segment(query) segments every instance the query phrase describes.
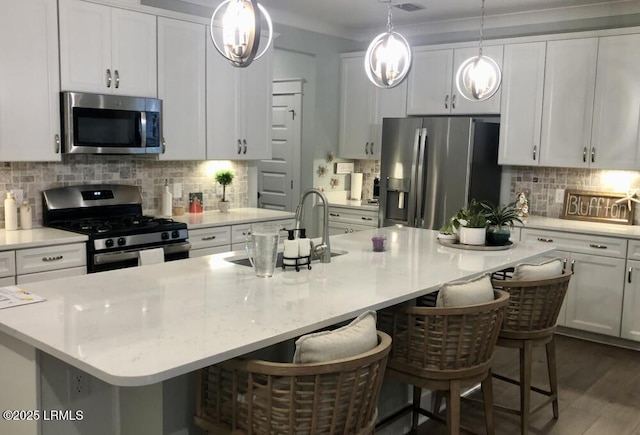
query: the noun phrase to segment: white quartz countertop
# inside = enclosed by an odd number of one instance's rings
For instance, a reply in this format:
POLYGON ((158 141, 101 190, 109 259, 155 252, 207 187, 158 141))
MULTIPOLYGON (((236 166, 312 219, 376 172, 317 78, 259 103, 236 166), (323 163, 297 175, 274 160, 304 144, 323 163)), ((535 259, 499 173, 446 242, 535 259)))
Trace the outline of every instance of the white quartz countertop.
POLYGON ((640 239, 640 226, 615 224, 595 222, 591 222, 553 218, 537 216, 530 216, 524 224, 524 228, 544 229, 578 233, 585 233, 594 235, 598 235, 614 237, 620 237, 632 239, 640 239))
POLYGON ((182 216, 174 216, 173 219, 178 222, 182 222, 187 223, 189 229, 194 229, 228 225, 251 223, 252 222, 293 218, 295 213, 258 208, 238 208, 234 209, 230 209, 228 213, 222 213, 218 211, 208 211, 201 213, 186 213, 182 216))
POLYGON ((277 270, 273 278, 257 278, 251 268, 226 261, 234 252, 29 284, 22 287, 47 299, 43 302, 0 310, 0 331, 39 349, 108 383, 120 386, 138 386, 152 384, 352 318, 369 309, 378 310, 436 290, 442 283, 500 269, 552 251, 551 247, 538 244, 516 243, 511 249, 500 251, 469 251, 438 245, 435 231, 392 227, 331 237, 332 250, 348 251, 325 265, 314 261, 312 270, 277 270), (375 233, 387 236, 387 251, 373 253, 371 238, 375 233))
POLYGON ((0 251, 12 250, 46 246, 72 243, 85 242, 88 240, 87 236, 71 232, 50 228, 43 227, 23 230, 8 231, 4 229, 0 229, 0 251))

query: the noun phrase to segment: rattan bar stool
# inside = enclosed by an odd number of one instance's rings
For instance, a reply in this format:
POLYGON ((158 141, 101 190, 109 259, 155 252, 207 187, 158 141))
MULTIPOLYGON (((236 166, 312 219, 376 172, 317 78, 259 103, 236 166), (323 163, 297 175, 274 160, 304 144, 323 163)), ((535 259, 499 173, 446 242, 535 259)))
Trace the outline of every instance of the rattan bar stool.
POLYGON ((195 419, 196 425, 208 432, 217 435, 225 434, 272 435, 294 434, 365 435, 372 434, 377 416, 377 405, 392 338, 378 330, 378 347, 353 357, 321 363, 304 364, 278 363, 256 360, 235 359, 202 369, 198 375, 197 409, 195 419))
POLYGON ((411 412, 412 416, 412 433, 417 430, 419 414, 440 420, 437 409, 433 412, 420 408, 421 388, 444 391, 446 403, 446 421, 450 434, 458 434, 460 430, 460 396, 462 388, 482 383, 487 433, 494 434, 490 364, 509 297, 506 292, 494 290, 494 300, 486 303, 453 308, 429 307, 400 307, 392 311, 386 310, 378 313, 378 324, 380 329, 390 332, 393 342, 386 373, 388 377, 413 386, 413 403, 379 424, 380 428, 411 412))
POLYGON ((503 325, 498 338, 497 346, 519 349, 520 369, 520 377, 519 381, 494 373, 493 377, 520 386, 520 409, 514 409, 495 405, 496 409, 513 413, 521 416, 521 434, 528 434, 530 414, 551 403, 552 405, 554 418, 559 418, 555 346, 554 335, 557 320, 569 283, 572 273, 566 269, 560 277, 535 281, 491 280, 494 288, 508 292, 510 296, 503 325), (532 351, 535 346, 546 346, 547 365, 550 387, 549 391, 533 386, 531 381, 532 367, 532 351), (535 408, 530 410, 530 394, 531 390, 549 397, 535 408))

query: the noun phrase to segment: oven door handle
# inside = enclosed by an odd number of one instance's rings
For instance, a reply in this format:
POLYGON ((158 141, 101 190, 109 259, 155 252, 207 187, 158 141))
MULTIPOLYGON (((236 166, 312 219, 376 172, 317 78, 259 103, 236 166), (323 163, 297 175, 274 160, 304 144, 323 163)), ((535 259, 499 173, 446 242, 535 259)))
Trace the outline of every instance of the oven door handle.
MULTIPOLYGON (((94 264, 107 264, 136 259, 139 257, 139 252, 143 249, 135 249, 131 250, 96 254, 94 256, 94 264)), ((183 243, 180 243, 163 246, 164 254, 165 256, 178 253, 187 252, 191 249, 191 245, 188 241, 183 243)))

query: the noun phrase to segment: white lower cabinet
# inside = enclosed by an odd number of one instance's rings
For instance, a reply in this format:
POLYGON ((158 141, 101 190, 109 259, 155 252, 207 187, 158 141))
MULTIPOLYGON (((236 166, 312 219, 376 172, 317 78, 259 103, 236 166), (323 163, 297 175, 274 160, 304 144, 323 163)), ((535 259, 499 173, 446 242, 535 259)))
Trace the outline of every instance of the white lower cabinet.
POLYGON ((375 210, 364 210, 357 207, 345 207, 329 206, 329 234, 333 235, 357 232, 378 227, 378 212, 375 210))
POLYGON ((79 267, 86 267, 86 243, 75 243, 77 244, 59 245, 38 248, 22 249, 16 251, 16 270, 18 276, 27 274, 79 267))
POLYGON ((67 268, 63 269, 55 270, 44 272, 34 273, 23 275, 18 275, 16 278, 16 284, 23 284, 43 281, 61 278, 84 275, 88 272, 85 266, 81 267, 67 268))
POLYGON ((640 241, 634 240, 629 242, 624 289, 624 296, 621 331, 621 337, 627 339, 636 341, 640 341, 640 241))
POLYGON ((228 251, 231 243, 231 226, 223 226, 221 227, 215 227, 191 230, 189 232, 189 241, 191 245, 191 249, 189 255, 191 257, 197 257, 219 253, 228 251))

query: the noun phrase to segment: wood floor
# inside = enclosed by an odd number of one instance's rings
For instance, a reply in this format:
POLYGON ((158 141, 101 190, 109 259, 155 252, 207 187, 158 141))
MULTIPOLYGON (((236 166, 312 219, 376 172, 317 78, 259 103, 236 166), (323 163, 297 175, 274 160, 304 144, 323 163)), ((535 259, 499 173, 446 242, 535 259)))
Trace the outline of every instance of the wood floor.
MULTIPOLYGON (((579 435, 640 435, 640 352, 599 344, 558 335, 556 337, 560 416, 558 420, 554 420, 550 404, 531 416, 530 434, 579 435)), ((494 361, 494 371, 518 379, 518 350, 497 348, 494 361)), ((519 392, 517 386, 493 379, 494 403, 517 408, 519 403, 519 392)), ((466 400, 462 405, 462 425, 484 434, 484 416, 482 409, 466 400)), ((543 347, 534 349, 533 385, 548 389, 548 379, 546 371, 546 359, 543 347)), ((518 416, 496 411, 494 415, 496 426, 496 435, 520 434, 518 416)), ((446 434, 445 425, 430 421, 420 427, 418 435, 446 434)), ((539 402, 542 396, 532 393, 532 408, 539 402)), ((474 392, 474 397, 482 397, 474 392)))

